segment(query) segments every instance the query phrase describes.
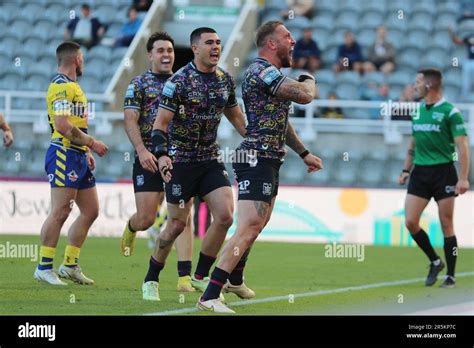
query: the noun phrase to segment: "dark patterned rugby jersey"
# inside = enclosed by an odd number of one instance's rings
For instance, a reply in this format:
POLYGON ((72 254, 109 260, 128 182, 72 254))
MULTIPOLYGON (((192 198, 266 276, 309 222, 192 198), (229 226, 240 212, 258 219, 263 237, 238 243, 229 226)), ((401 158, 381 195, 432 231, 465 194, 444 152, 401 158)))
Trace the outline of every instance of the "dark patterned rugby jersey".
POLYGON ((158 112, 158 107, 161 97, 163 87, 167 79, 173 75, 167 74, 156 74, 149 70, 141 75, 134 77, 131 81, 126 92, 124 102, 124 109, 136 109, 140 112, 139 125, 140 132, 145 146, 150 152, 152 148, 151 139, 151 134, 154 122, 158 112))
POLYGON ((245 75, 242 87, 242 93, 248 124, 246 128, 247 132, 244 141, 239 145, 238 150, 256 150, 259 158, 277 159, 282 160, 287 151, 285 147, 286 135, 288 124, 288 117, 291 101, 282 100, 276 97, 278 89, 286 78, 278 69, 265 59, 261 58, 257 58, 249 67, 245 75))
POLYGON ((206 73, 198 71, 194 63, 190 62, 174 74, 166 83, 163 89, 161 101, 159 107, 176 113, 168 127, 169 144, 169 154, 174 162, 196 162, 213 160, 219 157, 219 147, 217 141, 217 131, 224 109, 233 107, 237 105, 235 94, 235 83, 229 74, 218 67, 214 73, 206 73))

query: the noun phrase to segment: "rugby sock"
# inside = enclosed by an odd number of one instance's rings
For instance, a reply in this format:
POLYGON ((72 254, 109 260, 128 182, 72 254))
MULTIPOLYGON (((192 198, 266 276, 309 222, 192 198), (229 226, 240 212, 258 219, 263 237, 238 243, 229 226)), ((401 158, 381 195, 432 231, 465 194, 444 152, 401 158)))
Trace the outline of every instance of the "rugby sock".
POLYGON ((153 281, 159 281, 159 274, 164 267, 164 263, 161 263, 157 261, 151 255, 149 263, 149 268, 145 278, 144 282, 153 281))
POLYGON ((250 250, 250 247, 244 254, 234 269, 231 273, 229 277, 229 280, 232 285, 241 285, 243 282, 243 274, 250 250))
POLYGON ((455 268, 457 257, 457 241, 456 236, 454 236, 450 237, 444 238, 444 250, 446 259, 447 267, 447 275, 453 277, 454 279, 455 268))
POLYGON ((80 255, 80 248, 71 245, 67 245, 65 249, 65 251, 63 263, 64 265, 69 267, 73 267, 77 266, 79 257, 80 255))
POLYGON ((44 245, 40 246, 39 259, 38 269, 41 270, 53 269, 53 260, 55 255, 56 249, 56 248, 44 246, 42 246, 44 245))
POLYGON ((212 273, 210 281, 204 293, 201 298, 203 302, 211 299, 215 299, 219 298, 222 288, 226 282, 230 274, 227 272, 217 267, 216 267, 212 273))
POLYGON ((195 279, 199 280, 204 278, 208 276, 209 275, 209 271, 212 265, 216 259, 215 257, 208 256, 200 252, 200 254, 198 262, 195 273, 194 274, 195 279))
POLYGON ((439 257, 436 253, 431 244, 428 236, 424 230, 420 228, 420 231, 413 235, 412 233, 412 238, 414 239, 417 244, 427 256, 431 262, 435 261, 435 260, 439 259, 439 257))
POLYGON ((188 276, 190 276, 191 272, 192 265, 192 261, 178 261, 177 264, 177 268, 179 277, 188 276))

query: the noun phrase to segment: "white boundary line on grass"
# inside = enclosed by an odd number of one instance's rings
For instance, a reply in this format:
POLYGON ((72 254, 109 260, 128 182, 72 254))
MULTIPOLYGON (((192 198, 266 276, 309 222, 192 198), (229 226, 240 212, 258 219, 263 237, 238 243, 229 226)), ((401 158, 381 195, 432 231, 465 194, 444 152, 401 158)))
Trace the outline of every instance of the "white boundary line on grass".
MULTIPOLYGON (((228 306, 232 307, 263 303, 274 302, 284 300, 288 300, 290 295, 291 295, 295 298, 314 297, 329 294, 339 293, 377 288, 414 283, 424 281, 426 278, 417 278, 415 279, 403 280, 388 282, 347 287, 343 288, 302 293, 298 294, 292 294, 251 300, 244 300, 236 302, 228 303, 228 306)), ((151 313, 144 313, 143 315, 157 316, 176 315, 194 312, 197 311, 197 307, 189 307, 180 309, 163 311, 151 313)), ((466 277, 474 275, 474 272, 464 272, 456 275, 456 278, 466 277)))

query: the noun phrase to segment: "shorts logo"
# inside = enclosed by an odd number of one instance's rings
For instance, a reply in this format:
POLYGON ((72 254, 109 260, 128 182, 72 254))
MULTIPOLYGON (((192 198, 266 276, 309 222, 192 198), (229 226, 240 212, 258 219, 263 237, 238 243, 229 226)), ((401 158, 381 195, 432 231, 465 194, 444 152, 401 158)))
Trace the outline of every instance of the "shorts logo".
POLYGON ((247 189, 250 184, 250 182, 249 180, 246 180, 239 182, 239 192, 242 193, 248 193, 249 191, 247 189))
POLYGON ((272 184, 270 183, 263 183, 263 185, 262 194, 265 195, 270 196, 272 192, 272 184))
POLYGON ((168 97, 173 97, 175 90, 176 86, 175 83, 171 82, 172 81, 167 81, 164 86, 162 92, 162 94, 168 97))
POLYGON ((77 173, 73 170, 67 174, 69 181, 74 182, 76 182, 78 178, 78 177, 77 173))
POLYGON ((175 196, 181 196, 182 192, 181 185, 177 184, 173 184, 172 187, 172 195, 175 196))
POLYGON ((51 183, 54 179, 54 174, 48 174, 48 181, 51 183))
POLYGON ((225 177, 228 178, 228 172, 225 170, 222 171, 222 172, 225 177))
POLYGON ((143 186, 144 184, 144 175, 137 175, 136 179, 137 185, 138 186, 143 186))
POLYGON ((449 194, 450 193, 455 192, 455 186, 445 186, 445 192, 449 194))

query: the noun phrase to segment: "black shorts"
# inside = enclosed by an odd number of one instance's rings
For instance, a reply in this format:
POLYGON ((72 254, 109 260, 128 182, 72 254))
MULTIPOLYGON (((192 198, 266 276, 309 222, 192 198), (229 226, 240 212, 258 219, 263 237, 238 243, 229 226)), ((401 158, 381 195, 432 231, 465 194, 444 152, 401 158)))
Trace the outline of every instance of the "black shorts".
POLYGON ((187 202, 193 197, 198 196, 202 199, 207 194, 221 187, 231 186, 228 178, 228 174, 224 165, 216 159, 208 161, 184 163, 173 163, 173 168, 171 171, 172 177, 169 183, 165 184, 166 196, 167 202, 173 204, 179 204, 183 202, 187 202))
POLYGON ((238 187, 239 191, 238 196, 238 200, 265 201, 263 202, 271 203, 272 199, 278 194, 279 181, 279 170, 282 163, 280 160, 259 159, 256 165, 252 166, 248 163, 233 163, 234 174, 238 183, 238 187))
POLYGON ((445 164, 425 166, 415 165, 415 166, 410 176, 407 193, 430 200, 433 196, 436 202, 444 198, 456 196, 455 189, 458 179, 456 169, 453 163, 447 163, 445 164))
POLYGON ((164 192, 164 182, 159 172, 153 173, 149 171, 144 169, 141 165, 137 156, 133 165, 133 178, 134 192, 164 192))

